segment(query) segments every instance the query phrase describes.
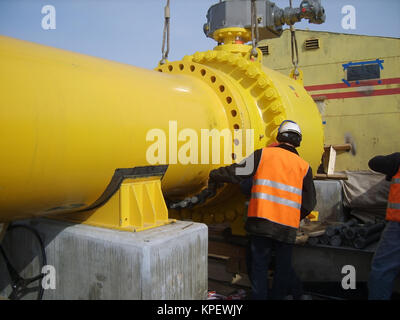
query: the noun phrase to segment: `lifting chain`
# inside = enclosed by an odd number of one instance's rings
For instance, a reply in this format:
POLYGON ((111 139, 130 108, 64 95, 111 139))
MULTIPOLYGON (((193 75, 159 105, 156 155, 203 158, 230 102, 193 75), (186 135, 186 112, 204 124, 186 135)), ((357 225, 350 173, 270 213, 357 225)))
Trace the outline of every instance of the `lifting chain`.
POLYGON ((164 9, 164 27, 163 31, 162 50, 162 58, 159 63, 161 65, 165 64, 168 57, 169 52, 170 48, 170 0, 167 0, 167 3, 164 9))
POLYGON ((251 59, 257 58, 258 54, 256 47, 257 47, 259 36, 258 26, 257 11, 256 4, 256 0, 251 0, 251 23, 252 43, 252 48, 250 56, 250 60, 251 59))
MULTIPOLYGON (((292 23, 290 26, 291 38, 291 53, 292 63, 294 67, 294 76, 297 77, 300 75, 298 68, 299 62, 299 58, 297 42, 295 30, 295 29, 292 23)), ((289 0, 290 4, 290 8, 292 8, 292 0, 289 0)))

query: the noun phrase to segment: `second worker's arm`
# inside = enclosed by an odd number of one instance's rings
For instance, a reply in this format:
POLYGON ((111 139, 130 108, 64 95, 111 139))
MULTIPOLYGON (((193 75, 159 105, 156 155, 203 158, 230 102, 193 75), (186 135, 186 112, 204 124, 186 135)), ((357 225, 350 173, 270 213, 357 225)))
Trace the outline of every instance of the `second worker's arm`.
POLYGON ((258 149, 252 154, 248 157, 239 163, 235 163, 229 166, 221 167, 217 169, 212 170, 209 175, 210 179, 210 183, 227 183, 240 184, 241 182, 254 176, 261 158, 262 149, 258 149))

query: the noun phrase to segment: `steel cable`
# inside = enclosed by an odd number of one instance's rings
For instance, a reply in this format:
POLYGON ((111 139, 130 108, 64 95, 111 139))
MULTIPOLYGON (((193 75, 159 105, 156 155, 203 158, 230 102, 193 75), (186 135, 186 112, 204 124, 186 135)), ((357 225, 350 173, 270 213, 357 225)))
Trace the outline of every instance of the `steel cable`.
POLYGON ((161 65, 166 63, 170 49, 170 0, 167 0, 167 3, 164 10, 164 27, 163 31, 162 50, 162 58, 160 61, 161 65))
POLYGON ((252 0, 251 3, 251 23, 252 43, 252 48, 250 56, 250 58, 257 58, 258 54, 256 47, 258 43, 259 34, 258 27, 257 15, 256 0, 252 0))
MULTIPOLYGON (((294 74, 296 77, 299 76, 298 66, 299 64, 299 59, 298 48, 295 30, 293 24, 290 24, 291 40, 291 53, 292 63, 294 67, 294 74)), ((292 0, 289 0, 290 6, 290 8, 294 8, 292 6, 292 0)))

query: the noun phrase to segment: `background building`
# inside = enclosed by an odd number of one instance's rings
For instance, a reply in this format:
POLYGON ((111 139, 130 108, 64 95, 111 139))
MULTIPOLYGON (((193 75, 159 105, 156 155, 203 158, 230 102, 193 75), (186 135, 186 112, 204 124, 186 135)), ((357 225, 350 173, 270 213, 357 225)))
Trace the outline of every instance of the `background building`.
MULTIPOLYGON (((325 130, 325 145, 342 144, 352 142, 356 148, 351 152, 338 153, 336 164, 336 171, 355 171, 368 170, 368 160, 378 154, 388 154, 398 151, 399 144, 396 133, 399 133, 400 109, 400 39, 322 32, 298 30, 296 34, 299 51, 299 66, 303 73, 305 87, 315 100, 321 113, 325 130)), ((290 30, 285 30, 281 38, 260 42, 259 46, 264 55, 263 61, 268 67, 288 75, 293 68, 290 56, 290 30)))

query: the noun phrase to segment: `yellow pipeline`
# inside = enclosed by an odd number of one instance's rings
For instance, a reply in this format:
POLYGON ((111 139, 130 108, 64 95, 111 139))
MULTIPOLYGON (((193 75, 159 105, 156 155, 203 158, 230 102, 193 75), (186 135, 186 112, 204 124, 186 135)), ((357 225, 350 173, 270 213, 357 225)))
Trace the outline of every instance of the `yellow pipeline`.
MULTIPOLYGON (((154 141, 145 141, 150 130, 157 129, 166 133, 167 151, 166 162, 169 162, 168 144, 171 121, 177 124, 177 133, 186 128, 193 129, 200 139, 202 129, 254 129, 255 148, 273 142, 280 120, 291 119, 299 122, 305 135, 300 153, 316 169, 320 161, 323 148, 322 122, 314 102, 299 83, 261 66, 261 61, 249 61, 248 56, 249 46, 242 46, 240 50, 227 50, 222 46, 210 51, 187 56, 183 60, 166 64, 152 71, 0 36, 0 151, 0 222, 36 216, 72 212, 84 209, 96 201, 104 191, 116 169, 149 165, 145 154, 154 141)), ((182 197, 197 191, 204 186, 210 170, 218 164, 170 164, 162 183, 164 194, 182 197)), ((224 191, 214 205, 209 205, 208 215, 204 213, 204 207, 187 214, 205 217, 197 220, 221 221, 225 219, 234 220, 241 211, 232 196, 236 191, 224 191)), ((184 140, 177 143, 178 150, 185 144, 184 140)), ((233 159, 240 159, 241 155, 232 154, 233 159)))

